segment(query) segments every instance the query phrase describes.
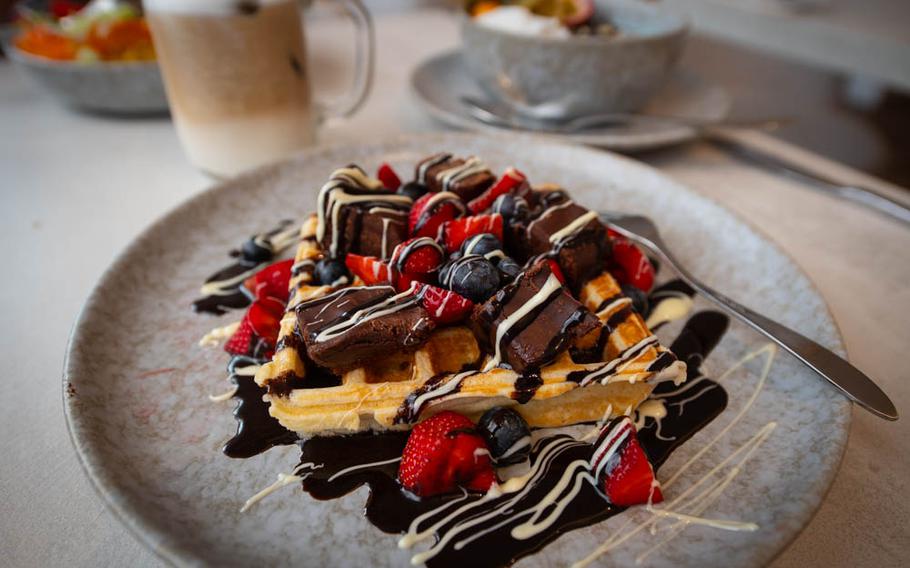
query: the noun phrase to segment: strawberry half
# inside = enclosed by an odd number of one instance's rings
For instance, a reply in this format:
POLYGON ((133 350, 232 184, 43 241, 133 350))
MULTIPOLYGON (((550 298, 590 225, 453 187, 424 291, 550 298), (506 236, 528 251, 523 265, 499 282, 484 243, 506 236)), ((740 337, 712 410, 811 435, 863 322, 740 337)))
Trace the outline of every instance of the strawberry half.
POLYGON ((459 250, 464 241, 473 236, 484 233, 491 233, 496 236, 499 241, 503 243, 503 217, 497 213, 490 215, 477 215, 449 221, 442 224, 441 234, 447 252, 451 253, 459 250))
POLYGON ((629 417, 625 416, 611 421, 601 432, 596 443, 591 466, 598 480, 602 479, 604 492, 611 503, 617 506, 626 507, 639 504, 663 502, 663 497, 652 467, 638 440, 636 430, 629 417))
POLYGON ((512 168, 508 168, 499 180, 485 192, 468 203, 468 209, 473 214, 478 214, 490 208, 496 199, 501 195, 511 192, 527 179, 525 175, 516 169, 512 168))
POLYGON ((277 299, 267 296, 256 299, 249 307, 238 328, 224 346, 225 351, 237 355, 244 355, 259 358, 270 358, 273 353, 278 338, 280 327, 280 321, 284 313, 285 303, 277 299))
POLYGON ((440 324, 449 324, 459 322, 468 317, 473 309, 474 304, 468 299, 452 291, 426 284, 419 289, 418 296, 421 304, 435 323, 440 324))
POLYGON ((396 270, 404 274, 417 275, 427 274, 437 269, 443 260, 443 250, 434 240, 428 237, 415 237, 407 240, 396 246, 392 253, 389 263, 396 270))
POLYGON ((382 163, 377 170, 377 177, 386 189, 392 191, 396 191, 401 185, 401 181, 400 179, 392 167, 387 163, 382 163))
POLYGON ((654 267, 643 252, 629 240, 615 233, 611 234, 612 256, 610 271, 620 284, 629 284, 638 288, 646 293, 650 291, 654 283, 655 275, 654 267))
POLYGON ((464 215, 466 211, 465 205, 456 194, 449 192, 440 192, 436 193, 428 193, 420 198, 413 204, 409 217, 409 230, 411 235, 417 237, 425 236, 435 238, 441 225, 445 222, 455 219, 464 215))
POLYGON ((289 293, 289 284, 291 276, 291 270, 294 260, 288 259, 271 264, 264 268, 251 277, 244 281, 243 286, 250 294, 254 298, 270 297, 283 300, 287 298, 289 293))
POLYGON ((391 282, 391 272, 386 264, 377 257, 367 256, 363 256, 352 253, 348 253, 345 259, 345 264, 352 274, 360 278, 367 285, 387 284, 391 282))
POLYGON ((422 422, 413 428, 404 450, 399 470, 399 481, 404 488, 421 497, 449 493, 460 487, 474 491, 486 492, 496 480, 491 461, 484 439, 474 431, 475 425, 465 416, 449 411, 444 411, 422 422))

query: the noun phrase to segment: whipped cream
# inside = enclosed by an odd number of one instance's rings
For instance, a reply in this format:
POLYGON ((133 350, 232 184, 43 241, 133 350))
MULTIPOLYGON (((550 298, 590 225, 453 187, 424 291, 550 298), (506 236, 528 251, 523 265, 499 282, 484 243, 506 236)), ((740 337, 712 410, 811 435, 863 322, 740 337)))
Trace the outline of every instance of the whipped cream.
POLYGON ((533 13, 523 6, 501 6, 474 17, 475 21, 479 24, 496 30, 534 37, 568 38, 571 34, 560 22, 557 18, 540 16, 533 13))

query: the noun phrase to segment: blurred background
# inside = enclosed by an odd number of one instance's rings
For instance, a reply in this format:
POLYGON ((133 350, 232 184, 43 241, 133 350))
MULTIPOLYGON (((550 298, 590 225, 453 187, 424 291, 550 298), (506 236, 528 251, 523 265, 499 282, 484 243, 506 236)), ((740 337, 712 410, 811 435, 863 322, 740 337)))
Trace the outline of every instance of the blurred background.
MULTIPOLYGON (((774 132, 777 136, 825 156, 906 187, 910 182, 910 1, 895 0, 659 0, 667 8, 687 14, 693 23, 693 33, 686 45, 681 66, 695 70, 724 87, 732 97, 734 117, 797 117, 774 132)), ((435 7, 452 10, 452 18, 464 2, 424 0, 365 0, 365 4, 374 13, 404 12, 419 7, 435 7)), ((310 51, 310 56, 325 59, 323 68, 338 68, 340 77, 326 78, 317 86, 325 90, 345 84, 344 65, 332 66, 332 60, 347 61, 351 56, 322 49, 310 51)), ((13 0, 0 0, 1 20, 8 23, 14 19, 13 0)), ((51 3, 56 10, 66 10, 83 3, 79 0, 59 0, 51 3)), ((317 3, 317 11, 331 18, 331 3, 317 3)), ((319 27, 315 26, 308 41, 318 41, 319 27)), ((411 32, 419 37, 421 29, 411 32)))

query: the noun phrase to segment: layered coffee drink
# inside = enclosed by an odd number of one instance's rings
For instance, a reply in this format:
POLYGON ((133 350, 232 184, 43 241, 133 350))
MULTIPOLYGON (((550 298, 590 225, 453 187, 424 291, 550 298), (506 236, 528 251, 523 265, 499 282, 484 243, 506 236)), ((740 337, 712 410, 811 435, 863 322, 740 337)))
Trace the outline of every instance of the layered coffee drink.
POLYGON ((191 161, 202 170, 218 176, 229 176, 245 169, 284 157, 313 143, 317 121, 311 99, 311 88, 306 65, 304 36, 298 2, 285 0, 146 0, 144 4, 165 82, 171 110, 180 138, 191 161))

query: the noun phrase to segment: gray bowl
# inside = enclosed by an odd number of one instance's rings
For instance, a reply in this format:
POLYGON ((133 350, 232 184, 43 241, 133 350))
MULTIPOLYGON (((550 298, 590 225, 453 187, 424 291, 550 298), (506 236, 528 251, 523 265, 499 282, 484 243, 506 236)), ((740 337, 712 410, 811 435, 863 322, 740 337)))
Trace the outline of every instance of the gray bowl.
POLYGON ((543 118, 554 118, 606 112, 631 112, 641 109, 662 86, 680 56, 688 30, 688 23, 684 18, 638 0, 595 0, 595 13, 603 15, 622 32, 618 37, 592 36, 573 36, 569 38, 545 38, 526 36, 481 25, 466 16, 462 25, 463 50, 469 71, 486 92, 496 99, 509 103, 520 113, 543 118))
MULTIPOLYGON (((159 68, 156 62, 111 62, 81 63, 51 60, 26 53, 14 47, 10 41, 4 41, 4 49, 11 61, 27 75, 43 90, 64 104, 82 110, 110 114, 159 114, 168 111, 168 104, 159 68)), ((5 39, 11 38, 7 33, 5 39)))

